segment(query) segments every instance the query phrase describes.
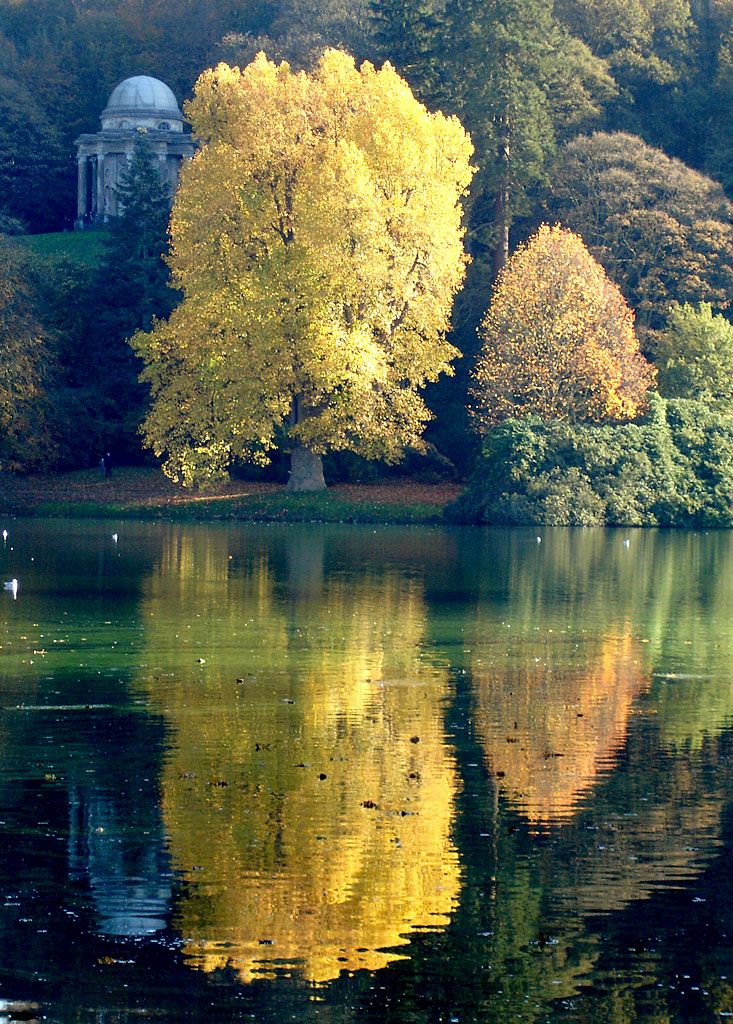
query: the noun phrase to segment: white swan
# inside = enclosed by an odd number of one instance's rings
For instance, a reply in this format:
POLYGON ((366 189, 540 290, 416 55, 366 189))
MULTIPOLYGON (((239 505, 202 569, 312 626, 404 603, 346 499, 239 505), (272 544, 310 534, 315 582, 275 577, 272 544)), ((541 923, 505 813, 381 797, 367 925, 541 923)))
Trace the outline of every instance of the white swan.
POLYGON ((12 592, 14 598, 18 597, 17 596, 18 586, 18 581, 15 577, 13 579, 4 583, 4 590, 7 591, 12 592))

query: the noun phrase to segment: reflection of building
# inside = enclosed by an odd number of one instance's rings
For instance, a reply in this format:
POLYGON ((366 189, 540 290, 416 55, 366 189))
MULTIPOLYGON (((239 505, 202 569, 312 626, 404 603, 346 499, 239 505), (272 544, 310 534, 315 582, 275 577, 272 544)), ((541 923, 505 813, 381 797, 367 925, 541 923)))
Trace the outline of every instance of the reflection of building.
POLYGON ((140 799, 132 816, 137 819, 131 823, 129 809, 127 815, 111 794, 72 784, 69 793, 69 869, 71 877, 87 879, 97 913, 100 934, 123 936, 145 936, 165 928, 170 908, 172 885, 170 868, 155 791, 150 800, 140 799))
POLYGON ((144 131, 151 149, 158 160, 161 177, 173 194, 177 185, 181 161, 194 155, 195 146, 190 135, 184 132, 183 117, 172 91, 162 82, 149 76, 134 76, 116 86, 101 117, 101 132, 82 135, 77 139, 78 171, 77 229, 94 222, 103 222, 119 214, 117 187, 131 157, 138 132, 144 131))

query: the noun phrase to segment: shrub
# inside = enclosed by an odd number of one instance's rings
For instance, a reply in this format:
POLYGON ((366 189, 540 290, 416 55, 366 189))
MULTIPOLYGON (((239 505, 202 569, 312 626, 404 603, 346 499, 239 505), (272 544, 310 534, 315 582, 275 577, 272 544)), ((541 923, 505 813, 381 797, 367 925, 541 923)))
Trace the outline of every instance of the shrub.
POLYGON ((578 425, 534 419, 505 421, 488 434, 480 457, 465 492, 446 512, 452 521, 500 524, 672 526, 733 526, 733 418, 711 409, 700 401, 680 399, 666 400, 655 394, 646 417, 639 422, 612 426, 578 425))

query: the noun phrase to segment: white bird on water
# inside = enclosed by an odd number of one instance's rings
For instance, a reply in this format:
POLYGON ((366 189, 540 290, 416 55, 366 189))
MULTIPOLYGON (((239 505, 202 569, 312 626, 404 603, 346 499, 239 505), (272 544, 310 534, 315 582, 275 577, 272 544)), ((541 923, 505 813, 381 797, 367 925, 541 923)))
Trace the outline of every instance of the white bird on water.
POLYGON ((4 590, 7 591, 12 592, 14 600, 17 596, 18 586, 18 581, 15 577, 13 579, 4 583, 4 590))
POLYGON ((118 539, 118 534, 113 532, 112 537, 113 542, 117 543, 118 539))
POLYGON ((3 529, 2 534, 3 542, 5 543, 6 542, 8 537, 8 533, 7 529, 3 529))

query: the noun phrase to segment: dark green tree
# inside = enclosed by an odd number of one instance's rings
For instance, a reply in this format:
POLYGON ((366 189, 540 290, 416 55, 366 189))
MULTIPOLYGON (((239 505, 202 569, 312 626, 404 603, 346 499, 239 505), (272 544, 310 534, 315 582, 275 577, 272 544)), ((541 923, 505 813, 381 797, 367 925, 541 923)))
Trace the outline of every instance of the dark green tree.
POLYGON ((111 222, 100 272, 107 299, 105 305, 113 316, 117 331, 127 337, 137 330, 149 328, 154 317, 167 317, 175 304, 175 293, 169 286, 170 274, 164 258, 168 250, 168 223, 172 198, 168 186, 162 179, 158 169, 158 163, 145 134, 142 130, 138 135, 129 166, 121 177, 117 192, 123 212, 111 222))
POLYGON ((147 391, 137 380, 143 365, 127 341, 138 330, 149 329, 154 318, 168 318, 177 301, 177 294, 170 286, 170 274, 165 260, 168 250, 168 224, 171 196, 158 170, 158 161, 142 131, 137 139, 129 167, 122 176, 117 192, 123 212, 110 223, 104 256, 93 284, 95 314, 87 332, 88 360, 86 385, 98 396, 99 436, 100 447, 111 449, 118 460, 138 459, 140 450, 137 432, 144 413, 147 391))
POLYGON ((119 463, 139 460, 142 454, 137 431, 145 409, 147 392, 137 379, 143 366, 126 340, 139 329, 148 328, 155 317, 168 317, 177 300, 177 294, 169 285, 169 273, 165 260, 168 249, 167 227, 170 197, 157 169, 157 161, 145 136, 141 134, 119 190, 123 213, 109 225, 102 260, 93 270, 66 262, 56 266, 44 293, 49 320, 57 331, 59 361, 64 370, 62 384, 56 393, 60 416, 76 426, 64 459, 77 464, 95 464, 102 452, 108 449, 119 463))
POLYGON ((558 141, 600 116, 603 103, 615 92, 603 61, 594 58, 586 45, 570 34, 554 17, 552 0, 458 0, 446 7, 443 18, 443 34, 446 50, 452 56, 447 63, 444 88, 472 135, 477 149, 477 161, 481 169, 474 191, 476 197, 471 226, 474 243, 491 248, 494 277, 505 264, 509 253, 511 225, 516 216, 526 213, 539 186, 544 182, 558 141))
POLYGON ((381 62, 388 60, 401 75, 405 77, 418 96, 424 101, 432 101, 441 90, 440 86, 443 67, 441 16, 433 0, 371 0, 368 23, 372 59, 381 62))
POLYGON ((0 212, 12 218, 16 218, 29 229, 37 231, 52 230, 64 219, 66 179, 61 169, 61 145, 58 132, 34 98, 21 82, 0 75, 0 212))

